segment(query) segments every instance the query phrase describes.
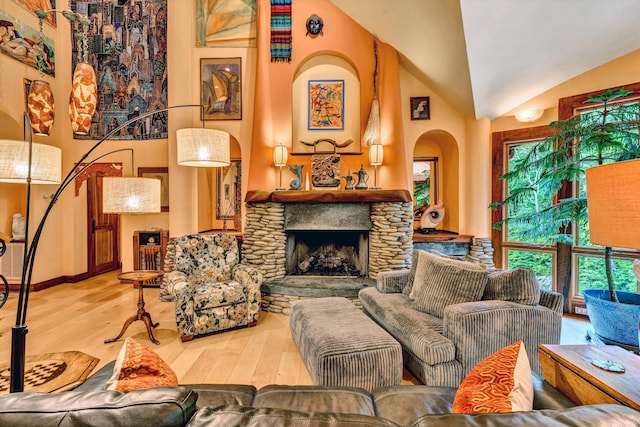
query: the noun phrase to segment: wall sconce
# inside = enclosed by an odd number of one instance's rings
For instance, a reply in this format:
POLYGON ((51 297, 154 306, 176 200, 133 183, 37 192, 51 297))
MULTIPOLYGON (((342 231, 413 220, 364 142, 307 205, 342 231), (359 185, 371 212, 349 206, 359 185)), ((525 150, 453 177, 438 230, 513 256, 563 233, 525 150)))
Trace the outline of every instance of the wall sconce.
POLYGON ((544 112, 544 109, 536 107, 531 107, 533 108, 528 108, 520 110, 515 113, 515 117, 518 121, 526 123, 527 122, 531 122, 536 120, 540 118, 544 112))
POLYGON ((275 189, 279 191, 286 189, 282 185, 282 167, 286 166, 288 157, 288 151, 286 146, 283 146, 281 143, 274 148, 274 165, 279 168, 279 187, 275 189))
POLYGON ((375 144, 370 146, 369 157, 370 164, 374 166, 374 186, 370 189, 377 190, 382 189, 377 186, 377 166, 382 164, 383 160, 383 146, 379 144, 375 144))

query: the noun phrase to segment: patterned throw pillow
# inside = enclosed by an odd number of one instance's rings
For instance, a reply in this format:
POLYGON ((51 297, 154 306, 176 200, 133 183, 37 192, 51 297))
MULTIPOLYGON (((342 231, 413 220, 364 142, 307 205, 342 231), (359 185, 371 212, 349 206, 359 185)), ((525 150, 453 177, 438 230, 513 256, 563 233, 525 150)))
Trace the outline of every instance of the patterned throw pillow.
POLYGON ((540 287, 533 271, 527 268, 517 268, 512 270, 500 270, 489 273, 488 282, 482 299, 487 300, 497 300, 510 301, 526 305, 538 305, 540 298, 540 287))
POLYGON ((157 353, 150 349, 133 338, 127 338, 119 354, 114 367, 113 373, 107 384, 106 390, 114 390, 129 391, 160 386, 178 386, 177 376, 167 363, 162 360, 157 353))
POLYGON ((531 372, 528 357, 522 340, 501 349, 483 360, 470 371, 457 390, 454 400, 452 409, 452 413, 482 413, 528 411, 533 410, 533 388, 531 372))
POLYGON ((444 258, 424 251, 419 251, 419 256, 413 288, 409 296, 412 308, 442 318, 444 314, 444 309, 449 305, 480 300, 484 292, 487 281, 486 265, 444 258))

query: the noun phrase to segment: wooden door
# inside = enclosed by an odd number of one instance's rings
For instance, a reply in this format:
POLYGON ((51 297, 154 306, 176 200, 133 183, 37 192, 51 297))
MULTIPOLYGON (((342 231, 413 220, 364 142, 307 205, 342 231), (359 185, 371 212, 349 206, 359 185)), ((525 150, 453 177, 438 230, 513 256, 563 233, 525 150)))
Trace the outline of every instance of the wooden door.
POLYGON ((113 176, 113 174, 96 169, 90 171, 87 181, 88 233, 88 275, 92 276, 120 268, 119 257, 119 215, 115 214, 104 214, 102 211, 102 177, 109 175, 113 176))

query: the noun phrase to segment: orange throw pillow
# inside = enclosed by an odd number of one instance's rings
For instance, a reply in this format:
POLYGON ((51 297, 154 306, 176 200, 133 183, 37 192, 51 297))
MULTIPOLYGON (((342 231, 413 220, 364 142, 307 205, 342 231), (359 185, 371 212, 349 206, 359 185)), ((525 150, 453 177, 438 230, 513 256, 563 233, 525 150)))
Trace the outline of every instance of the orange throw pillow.
POLYGON ((453 404, 452 413, 482 413, 528 411, 533 409, 533 386, 531 372, 528 357, 522 340, 501 349, 483 360, 470 371, 457 390, 453 404))
POLYGON ((177 386, 178 382, 176 374, 169 366, 166 362, 162 360, 158 354, 133 338, 127 338, 119 354, 115 364, 113 373, 107 384, 107 389, 112 390, 129 391, 160 386, 177 386))

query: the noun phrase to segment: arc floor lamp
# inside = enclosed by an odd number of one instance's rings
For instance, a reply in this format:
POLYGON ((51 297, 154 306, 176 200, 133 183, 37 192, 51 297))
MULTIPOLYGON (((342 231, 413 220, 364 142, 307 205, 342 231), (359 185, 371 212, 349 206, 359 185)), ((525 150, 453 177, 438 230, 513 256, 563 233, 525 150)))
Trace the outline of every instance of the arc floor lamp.
MULTIPOLYGON (((21 392, 24 388, 25 351, 27 328, 27 309, 36 254, 44 226, 52 209, 65 189, 81 174, 99 160, 121 149, 98 156, 90 161, 86 161, 101 144, 131 124, 150 116, 174 109, 194 107, 205 108, 198 104, 178 105, 143 113, 125 122, 111 131, 95 143, 74 165, 61 181, 61 150, 56 147, 32 142, 31 126, 25 114, 25 122, 29 128, 29 141, 20 141, 0 140, 0 182, 26 182, 27 193, 25 251, 16 314, 16 323, 12 330, 10 384, 10 392, 21 392), (31 184, 42 183, 53 184, 60 183, 35 230, 30 243, 28 226, 30 213, 30 200, 31 184)), ((177 133, 178 164, 188 166, 208 166, 213 167, 228 166, 230 162, 229 134, 220 130, 201 128, 181 129, 177 133)), ((151 212, 160 212, 160 190, 159 181, 152 178, 109 178, 113 180, 123 180, 122 185, 116 185, 119 191, 108 193, 106 187, 102 197, 123 199, 119 206, 125 206, 115 213, 133 212, 141 213, 150 211, 140 204, 140 200, 151 188, 157 192, 157 203, 153 202, 151 212), (135 184, 144 179, 159 182, 146 186, 128 185, 125 180, 135 184)), ((0 237, 0 249, 6 244, 0 237)))

